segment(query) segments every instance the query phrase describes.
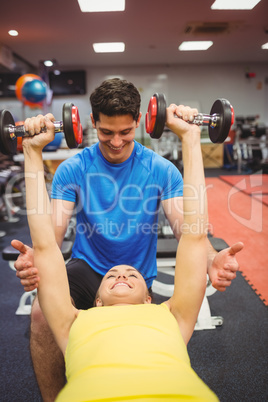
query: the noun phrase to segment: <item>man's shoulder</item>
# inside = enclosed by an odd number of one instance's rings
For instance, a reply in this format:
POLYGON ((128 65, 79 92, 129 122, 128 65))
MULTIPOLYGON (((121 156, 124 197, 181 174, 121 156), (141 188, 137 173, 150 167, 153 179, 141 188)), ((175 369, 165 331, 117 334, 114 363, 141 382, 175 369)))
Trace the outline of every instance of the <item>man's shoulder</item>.
POLYGON ((166 168, 173 165, 174 166, 169 160, 156 153, 155 151, 139 143, 136 143, 136 156, 143 164, 147 166, 150 170, 158 167, 161 169, 166 168))
POLYGON ((93 146, 82 149, 78 153, 63 161, 59 166, 60 170, 67 170, 72 169, 70 170, 80 169, 83 171, 85 171, 88 165, 92 163, 92 161, 94 161, 96 157, 96 144, 93 145, 93 146))
POLYGON ((86 147, 84 148, 70 159, 72 159, 76 161, 86 161, 91 160, 96 158, 97 154, 98 145, 97 143, 90 146, 91 147, 86 147))

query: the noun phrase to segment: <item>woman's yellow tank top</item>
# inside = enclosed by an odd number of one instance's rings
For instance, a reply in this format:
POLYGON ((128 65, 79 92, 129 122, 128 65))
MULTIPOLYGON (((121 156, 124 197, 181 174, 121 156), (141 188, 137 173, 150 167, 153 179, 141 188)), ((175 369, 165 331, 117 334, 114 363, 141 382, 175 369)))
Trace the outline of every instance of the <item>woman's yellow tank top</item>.
POLYGON ((141 305, 98 307, 85 311, 81 311, 71 329, 65 357, 66 367, 67 384, 57 397, 57 402, 94 401, 117 401, 160 401, 179 400, 218 401, 217 397, 203 382, 191 368, 189 357, 176 320, 166 305, 144 304, 141 305))

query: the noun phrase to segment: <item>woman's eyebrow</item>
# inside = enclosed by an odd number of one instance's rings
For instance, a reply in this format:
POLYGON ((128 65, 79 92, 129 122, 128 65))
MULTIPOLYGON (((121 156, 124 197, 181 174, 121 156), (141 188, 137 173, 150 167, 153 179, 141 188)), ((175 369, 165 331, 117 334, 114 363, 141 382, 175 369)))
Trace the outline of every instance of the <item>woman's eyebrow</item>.
MULTIPOLYGON (((126 269, 126 271, 132 271, 139 272, 134 268, 130 268, 126 269)), ((114 268, 108 271, 109 272, 118 272, 118 269, 114 268)))

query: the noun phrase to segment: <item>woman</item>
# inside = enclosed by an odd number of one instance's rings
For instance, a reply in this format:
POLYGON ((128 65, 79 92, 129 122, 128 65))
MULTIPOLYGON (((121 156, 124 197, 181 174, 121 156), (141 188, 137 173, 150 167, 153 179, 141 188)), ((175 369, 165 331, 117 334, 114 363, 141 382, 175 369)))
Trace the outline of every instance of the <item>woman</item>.
MULTIPOLYGON (((86 311, 77 310, 71 302, 65 264, 56 242, 50 215, 50 204, 44 181, 42 157, 42 148, 54 138, 53 115, 41 116, 26 120, 25 127, 33 137, 23 139, 25 161, 26 197, 28 220, 33 244, 35 265, 38 269, 40 278, 38 293, 40 305, 66 361, 67 384, 58 396, 57 401, 86 401, 185 400, 191 398, 198 400, 217 400, 216 397, 191 369, 186 347, 194 328, 206 288, 207 256, 206 238, 207 210, 199 128, 185 122, 192 119, 197 110, 182 106, 171 105, 167 110, 167 125, 180 139, 182 143, 184 170, 184 220, 181 239, 178 247, 175 274, 174 294, 169 300, 159 306, 151 304, 151 299, 144 279, 136 269, 127 265, 114 266, 104 277, 96 298, 96 307, 86 311), (35 136, 45 125, 48 132, 35 136)), ((235 253, 243 246, 238 244, 233 247, 235 253)))

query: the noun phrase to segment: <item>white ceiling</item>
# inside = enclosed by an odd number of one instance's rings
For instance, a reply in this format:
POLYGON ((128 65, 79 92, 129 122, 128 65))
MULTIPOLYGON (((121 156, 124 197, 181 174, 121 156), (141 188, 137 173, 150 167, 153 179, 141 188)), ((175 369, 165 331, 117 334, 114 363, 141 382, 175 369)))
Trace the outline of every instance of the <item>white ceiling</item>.
POLYGON ((2 0, 0 8, 0 42, 35 66, 42 60, 53 58, 57 60, 60 66, 84 67, 89 66, 107 66, 111 65, 123 66, 167 64, 257 62, 268 62, 268 50, 262 50, 260 46, 268 41, 268 0, 262 0, 252 11, 219 11, 209 9, 214 0, 126 0, 126 8, 124 12, 102 13, 81 13, 77 0, 2 0), (185 33, 185 28, 191 23, 229 23, 229 29, 224 33, 209 33, 201 34, 185 33), (95 54, 91 45, 95 42, 109 42, 111 41, 124 41, 126 45, 126 52, 116 54, 95 54), (178 45, 185 40, 211 40, 215 43, 209 50, 196 52, 178 52, 178 45), (7 31, 11 29, 16 29, 19 33, 19 37, 10 37, 7 31))

